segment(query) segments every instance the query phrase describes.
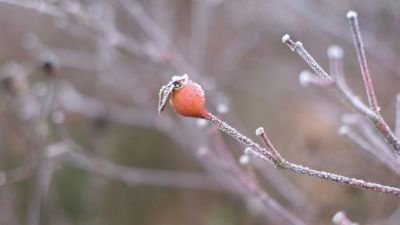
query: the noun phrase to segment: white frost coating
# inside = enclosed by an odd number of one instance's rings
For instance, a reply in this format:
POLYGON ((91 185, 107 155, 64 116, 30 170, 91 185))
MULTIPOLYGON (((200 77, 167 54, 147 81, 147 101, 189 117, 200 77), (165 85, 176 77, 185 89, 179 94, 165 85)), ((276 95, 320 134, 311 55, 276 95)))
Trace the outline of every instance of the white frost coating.
POLYGON ((282 42, 284 43, 288 41, 290 38, 291 37, 287 34, 285 34, 282 38, 282 42))
POLYGON ((340 46, 334 45, 330 46, 327 50, 327 54, 329 58, 340 59, 343 57, 343 50, 340 46))
POLYGON ((201 86, 197 83, 193 82, 194 86, 195 84, 196 89, 198 89, 201 96, 205 97, 205 95, 204 91, 201 86))
POLYGON ((339 128, 338 133, 341 137, 342 136, 348 134, 349 130, 349 127, 345 126, 343 126, 339 128))
POLYGON ((357 13, 354 11, 352 10, 348 12, 346 16, 347 16, 347 18, 351 19, 349 18, 353 18, 357 17, 357 13))
POLYGON ((296 47, 301 46, 303 46, 303 43, 299 41, 298 41, 294 44, 296 44, 296 47))
POLYGON ((309 85, 310 81, 312 78, 312 76, 310 72, 305 70, 306 71, 302 71, 299 75, 299 80, 300 86, 305 87, 307 87, 309 85))
POLYGON ((197 152, 197 156, 201 157, 205 156, 208 152, 208 151, 207 147, 203 146, 202 146, 198 148, 197 152))
POLYGON ((248 155, 244 154, 239 158, 239 163, 243 165, 245 165, 249 163, 250 161, 250 157, 248 155))
POLYGON ((256 129, 255 133, 258 137, 259 136, 264 133, 264 128, 262 127, 260 127, 256 129))
POLYGON ((189 74, 185 74, 181 76, 176 75, 171 78, 171 81, 184 80, 189 80, 188 75, 189 74))
POLYGON ((344 212, 342 211, 340 211, 336 213, 332 218, 332 223, 336 224, 340 224, 340 223, 346 216, 344 212))
POLYGON ((226 104, 222 103, 221 103, 217 105, 216 109, 218 113, 223 114, 227 114, 229 112, 229 108, 226 104))

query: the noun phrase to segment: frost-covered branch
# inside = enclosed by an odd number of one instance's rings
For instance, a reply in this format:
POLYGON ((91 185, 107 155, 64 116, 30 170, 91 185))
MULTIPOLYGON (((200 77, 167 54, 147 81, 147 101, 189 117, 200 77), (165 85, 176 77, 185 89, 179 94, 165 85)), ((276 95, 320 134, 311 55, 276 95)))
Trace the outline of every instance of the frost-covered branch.
MULTIPOLYGON (((386 122, 380 114, 372 108, 372 109, 366 105, 356 96, 355 96, 338 82, 335 82, 335 85, 332 85, 342 100, 344 102, 351 108, 356 111, 368 118, 374 126, 380 133, 385 140, 391 145, 394 152, 400 155, 400 142, 389 127, 386 122)), ((327 73, 318 63, 304 47, 301 42, 294 42, 287 34, 282 37, 282 41, 293 51, 297 53, 311 68, 321 79, 330 81, 333 80, 332 76, 327 73)))
MULTIPOLYGON (((293 172, 329 181, 353 187, 358 188, 375 191, 382 193, 388 193, 400 197, 400 190, 399 188, 387 186, 371 182, 368 182, 360 179, 352 178, 323 171, 315 170, 304 166, 289 162, 279 155, 270 150, 269 144, 267 144, 267 148, 263 148, 249 138, 242 134, 234 128, 229 125, 215 116, 211 114, 209 120, 211 122, 221 130, 226 133, 233 137, 238 141, 248 146, 246 153, 258 158, 274 164, 278 168, 292 171, 293 172)), ((258 129, 256 134, 262 132, 262 129, 258 129)))
POLYGON ((369 71, 365 52, 364 47, 363 41, 361 37, 361 33, 360 31, 358 17, 357 13, 353 11, 349 11, 347 14, 347 17, 349 20, 351 31, 353 35, 354 44, 356 49, 357 55, 363 78, 364 83, 366 90, 369 103, 370 107, 375 113, 379 114, 379 108, 377 102, 377 101, 369 71))

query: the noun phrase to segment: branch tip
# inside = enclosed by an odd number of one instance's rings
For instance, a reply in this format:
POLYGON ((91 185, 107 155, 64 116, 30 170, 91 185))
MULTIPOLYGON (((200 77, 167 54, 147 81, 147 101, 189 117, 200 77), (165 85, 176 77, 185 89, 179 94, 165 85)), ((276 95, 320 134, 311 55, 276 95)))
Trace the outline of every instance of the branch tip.
POLYGON ((208 151, 207 147, 203 146, 202 146, 198 148, 197 152, 196 152, 198 157, 204 157, 208 152, 208 151))
POLYGON ((350 19, 355 18, 356 18, 358 14, 356 14, 358 13, 352 10, 350 10, 346 15, 346 17, 350 19))
POLYGON ((258 136, 263 135, 261 134, 265 133, 264 128, 262 127, 260 127, 256 129, 255 134, 258 136))
POLYGON ((339 128, 338 133, 340 136, 343 136, 349 133, 350 128, 347 126, 343 126, 339 128))
POLYGON ((331 45, 327 50, 327 54, 329 58, 337 59, 341 59, 343 56, 343 49, 339 46, 335 45, 331 45))
POLYGON ((250 157, 246 154, 242 154, 244 155, 241 155, 239 159, 239 163, 242 165, 247 165, 250 161, 250 157))
POLYGON ((220 114, 226 114, 230 111, 228 105, 224 103, 219 103, 216 108, 217 112, 220 114))
POLYGON ((335 224, 341 223, 339 222, 344 219, 346 216, 345 212, 341 211, 337 212, 332 218, 332 222, 335 224))
POLYGON ((284 34, 286 35, 283 35, 282 39, 282 43, 287 43, 290 39, 290 35, 288 34, 284 34))
POLYGON ((302 71, 299 75, 299 80, 300 86, 305 87, 307 87, 308 86, 311 79, 311 75, 312 76, 310 72, 306 70, 302 71))

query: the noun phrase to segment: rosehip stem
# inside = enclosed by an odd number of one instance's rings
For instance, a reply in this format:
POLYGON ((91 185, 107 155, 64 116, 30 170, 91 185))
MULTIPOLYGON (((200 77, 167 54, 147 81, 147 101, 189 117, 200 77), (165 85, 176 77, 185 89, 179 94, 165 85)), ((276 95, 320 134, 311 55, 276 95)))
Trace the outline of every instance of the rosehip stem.
POLYGON ((352 178, 323 171, 316 170, 300 165, 290 162, 281 157, 277 150, 274 147, 273 150, 268 150, 272 144, 268 139, 267 135, 262 135, 262 137, 267 139, 266 144, 267 149, 260 146, 252 140, 246 136, 242 134, 234 128, 214 115, 208 112, 206 119, 213 123, 217 128, 233 137, 233 138, 249 147, 245 153, 251 155, 255 157, 274 164, 277 168, 289 170, 293 172, 309 176, 337 183, 350 186, 356 188, 364 189, 382 193, 387 193, 395 195, 400 197, 400 189, 395 187, 387 186, 371 182, 369 182, 359 179, 352 178))

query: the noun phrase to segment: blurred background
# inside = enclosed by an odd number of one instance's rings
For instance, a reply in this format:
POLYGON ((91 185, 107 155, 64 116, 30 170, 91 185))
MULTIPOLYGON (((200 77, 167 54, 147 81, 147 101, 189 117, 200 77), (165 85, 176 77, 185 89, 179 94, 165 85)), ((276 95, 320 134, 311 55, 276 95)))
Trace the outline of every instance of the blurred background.
MULTIPOLYGON (((0 224, 87 224, 91 225, 114 224, 195 224, 219 225, 238 224, 303 224, 332 224, 331 217, 343 209, 352 220, 361 224, 397 224, 400 218, 399 199, 389 195, 356 189, 276 169, 272 165, 242 156, 244 146, 200 120, 178 116, 169 106, 159 117, 157 110, 159 88, 169 81, 172 75, 188 73, 191 79, 201 84, 206 93, 207 109, 258 142, 253 130, 263 126, 274 145, 286 159, 313 168, 399 187, 400 180, 395 170, 337 132, 345 124, 358 133, 368 130, 357 122, 361 120, 334 95, 324 88, 299 86, 298 74, 308 66, 282 43, 281 37, 287 33, 301 42, 325 69, 329 70, 328 47, 336 44, 344 49, 344 74, 352 90, 366 102, 365 92, 346 14, 350 9, 358 12, 372 78, 384 118, 393 129, 395 122, 396 95, 399 91, 400 77, 399 59, 400 1, 328 1, 306 0, 289 1, 251 0, 118 0, 114 1, 36 0, 0 0, 0 76, 1 80, 0 111, 0 224)), ((370 148, 388 148, 380 139, 370 148)))

